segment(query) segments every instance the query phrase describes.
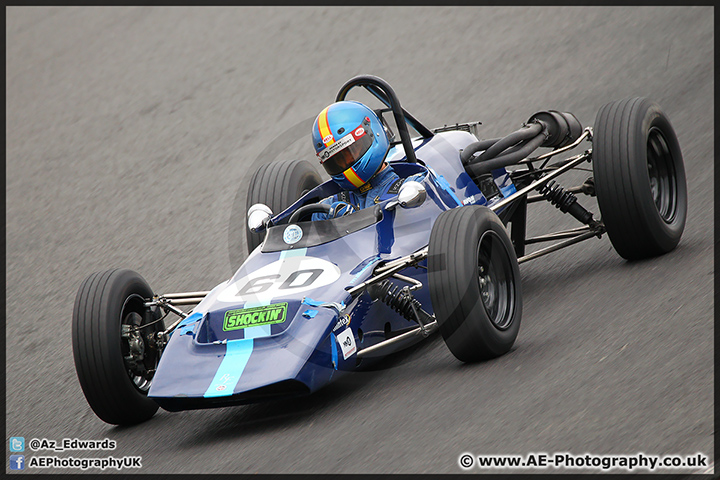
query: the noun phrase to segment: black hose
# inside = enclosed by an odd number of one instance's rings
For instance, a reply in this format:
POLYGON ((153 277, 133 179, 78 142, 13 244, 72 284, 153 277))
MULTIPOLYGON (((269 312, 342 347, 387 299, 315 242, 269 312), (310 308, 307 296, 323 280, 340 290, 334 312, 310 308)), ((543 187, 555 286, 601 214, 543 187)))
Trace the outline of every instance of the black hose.
POLYGON ((525 140, 531 139, 542 131, 542 124, 536 123, 532 123, 504 137, 479 141, 469 144, 461 153, 461 160, 463 164, 491 158, 502 153, 505 149, 525 140), (482 150, 486 150, 478 157, 472 157, 475 153, 482 150))
POLYGON ((502 152, 502 154, 495 158, 499 158, 501 156, 505 156, 516 152, 524 148, 528 143, 528 142, 533 139, 530 139, 519 143, 514 146, 509 148, 502 152))
POLYGON ((540 147, 547 138, 542 133, 526 141, 522 147, 512 152, 488 160, 475 162, 466 166, 466 170, 473 176, 477 177, 492 170, 514 164, 526 157, 533 151, 540 147))
POLYGON ((471 159, 473 154, 481 150, 485 150, 503 138, 501 137, 497 137, 499 138, 481 140, 470 144, 461 151, 461 160, 464 165, 471 159))
POLYGON ((543 125, 539 123, 532 123, 506 136, 487 149, 477 157, 476 161, 481 161, 493 158, 499 155, 506 149, 522 141, 531 139, 541 133, 543 129, 543 125))

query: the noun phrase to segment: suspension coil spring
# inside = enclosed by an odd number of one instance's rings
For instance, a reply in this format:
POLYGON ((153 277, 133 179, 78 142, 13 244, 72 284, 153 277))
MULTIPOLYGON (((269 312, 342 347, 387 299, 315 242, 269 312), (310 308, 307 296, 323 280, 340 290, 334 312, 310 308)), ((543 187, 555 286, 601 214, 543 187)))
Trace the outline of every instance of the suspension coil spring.
POLYGON ((558 184, 553 181, 551 181, 538 189, 542 196, 563 213, 569 213, 578 220, 583 223, 592 227, 597 226, 597 222, 593 218, 592 213, 587 210, 578 203, 577 198, 572 192, 567 192, 558 184))
POLYGON ((564 213, 567 213, 570 208, 578 201, 576 197, 572 192, 567 192, 558 184, 554 181, 551 181, 544 185, 538 189, 541 195, 553 205, 564 213))
POLYGON ((421 303, 409 293, 405 292, 398 286, 387 280, 385 280, 373 286, 372 296, 378 299, 390 307, 396 312, 405 318, 412 321, 417 321, 413 309, 413 305, 417 311, 421 308, 421 303))

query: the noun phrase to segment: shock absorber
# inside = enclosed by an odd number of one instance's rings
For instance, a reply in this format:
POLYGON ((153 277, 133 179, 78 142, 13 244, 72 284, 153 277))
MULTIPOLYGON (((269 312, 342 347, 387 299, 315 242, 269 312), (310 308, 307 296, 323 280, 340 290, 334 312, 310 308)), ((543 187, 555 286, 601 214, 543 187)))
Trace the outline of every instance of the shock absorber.
POLYGON ((552 180, 538 189, 542 196, 563 213, 569 213, 578 220, 584 224, 591 225, 595 223, 592 213, 587 210, 577 202, 577 198, 573 193, 565 191, 561 186, 552 180))
POLYGON ((417 321, 415 313, 421 311, 421 303, 410 294, 388 280, 384 280, 370 287, 369 292, 373 298, 378 299, 390 307, 396 312, 405 318, 411 321, 417 321))

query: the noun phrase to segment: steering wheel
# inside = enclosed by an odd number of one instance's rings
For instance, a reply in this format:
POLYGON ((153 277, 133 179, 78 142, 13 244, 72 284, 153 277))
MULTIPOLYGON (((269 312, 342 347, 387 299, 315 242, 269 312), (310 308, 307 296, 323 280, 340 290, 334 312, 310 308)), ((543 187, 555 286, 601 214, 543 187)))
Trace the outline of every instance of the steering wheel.
POLYGON ((290 217, 288 221, 289 224, 297 223, 299 221, 303 218, 313 213, 329 213, 332 207, 327 203, 316 203, 305 205, 296 210, 290 217))

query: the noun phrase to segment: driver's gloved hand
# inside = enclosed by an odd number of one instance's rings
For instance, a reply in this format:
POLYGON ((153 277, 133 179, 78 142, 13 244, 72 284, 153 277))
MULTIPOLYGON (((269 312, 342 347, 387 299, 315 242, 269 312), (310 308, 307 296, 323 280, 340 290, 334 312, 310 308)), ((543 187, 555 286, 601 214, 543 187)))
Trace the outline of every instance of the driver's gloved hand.
POLYGON ((355 211, 354 207, 348 203, 340 201, 336 201, 331 204, 331 208, 328 214, 328 218, 335 218, 351 214, 355 211))

